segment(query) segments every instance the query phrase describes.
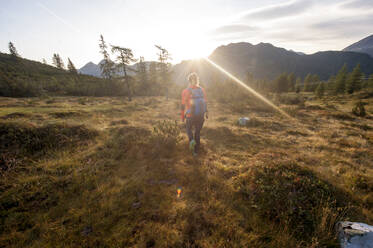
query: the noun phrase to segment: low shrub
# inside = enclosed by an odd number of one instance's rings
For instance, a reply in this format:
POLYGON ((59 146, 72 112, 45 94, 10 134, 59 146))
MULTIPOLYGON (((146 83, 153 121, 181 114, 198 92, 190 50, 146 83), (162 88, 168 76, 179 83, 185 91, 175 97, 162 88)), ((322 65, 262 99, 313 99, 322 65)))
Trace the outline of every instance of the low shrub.
POLYGON ((296 95, 278 95, 277 97, 277 101, 283 104, 292 105, 304 105, 305 101, 305 100, 302 96, 296 95))
POLYGON ((156 123, 153 127, 152 136, 152 144, 155 149, 156 147, 156 152, 158 153, 167 152, 169 155, 170 151, 173 151, 176 146, 181 140, 182 139, 180 126, 178 125, 177 121, 163 120, 165 121, 160 121, 156 123))
MULTIPOLYGON (((335 214, 344 212, 345 201, 338 198, 340 195, 332 186, 316 177, 311 171, 300 167, 293 163, 287 162, 283 162, 275 163, 270 161, 268 165, 251 167, 249 171, 236 180, 236 187, 239 193, 251 204, 252 208, 257 210, 262 217, 285 226, 294 233, 295 236, 302 237, 312 237, 318 229, 320 225, 322 209, 327 206, 335 214)), ((339 221, 335 217, 333 221, 339 221)), ((332 226, 336 223, 328 223, 332 226)))
POLYGON ((98 131, 90 129, 83 125, 48 124, 48 125, 38 127, 31 124, 22 124, 10 122, 0 122, 0 153, 8 153, 29 156, 36 156, 45 154, 52 150, 56 150, 70 146, 75 146, 84 143, 98 135, 98 131))
POLYGON ((360 101, 356 103, 352 109, 352 113, 357 116, 362 117, 366 116, 366 111, 364 105, 366 104, 360 101))

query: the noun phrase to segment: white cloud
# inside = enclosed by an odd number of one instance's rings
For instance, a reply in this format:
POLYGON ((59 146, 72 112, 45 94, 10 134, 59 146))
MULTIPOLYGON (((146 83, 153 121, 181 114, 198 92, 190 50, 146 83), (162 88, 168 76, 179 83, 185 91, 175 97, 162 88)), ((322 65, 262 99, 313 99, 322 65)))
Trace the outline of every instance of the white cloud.
POLYGON ((270 42, 288 49, 296 49, 310 53, 320 50, 337 50, 342 49, 350 44, 371 34, 373 23, 373 8, 356 8, 369 1, 372 6, 373 1, 355 0, 347 0, 343 2, 335 0, 329 0, 321 2, 302 0, 295 0, 280 4, 252 10, 248 12, 240 13, 236 19, 232 22, 214 29, 220 31, 210 34, 218 40, 229 40, 229 39, 252 42, 270 42), (255 32, 248 32, 248 30, 255 30, 255 32), (244 27, 250 27, 247 31, 244 27), (239 26, 234 25, 239 22, 239 26))
POLYGON ((280 4, 273 5, 266 7, 260 8, 243 13, 241 19, 244 20, 264 20, 281 18, 295 15, 299 15, 304 12, 310 9, 314 4, 314 0, 294 0, 280 4))
POLYGON ((342 3, 341 7, 348 9, 349 8, 373 8, 373 1, 369 0, 349 0, 351 1, 347 1, 343 3, 342 3))

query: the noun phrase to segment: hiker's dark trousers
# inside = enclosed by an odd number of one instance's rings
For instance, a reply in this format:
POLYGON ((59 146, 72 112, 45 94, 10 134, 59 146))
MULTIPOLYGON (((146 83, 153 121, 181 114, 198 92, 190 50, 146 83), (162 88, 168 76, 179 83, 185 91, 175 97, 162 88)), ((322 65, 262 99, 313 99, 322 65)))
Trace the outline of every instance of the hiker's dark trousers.
POLYGON ((196 116, 188 118, 186 118, 186 129, 189 140, 189 142, 194 139, 196 142, 196 151, 198 151, 200 144, 200 132, 203 126, 204 122, 204 117, 203 115, 201 116, 196 116), (194 130, 194 135, 193 132, 193 128, 194 130))

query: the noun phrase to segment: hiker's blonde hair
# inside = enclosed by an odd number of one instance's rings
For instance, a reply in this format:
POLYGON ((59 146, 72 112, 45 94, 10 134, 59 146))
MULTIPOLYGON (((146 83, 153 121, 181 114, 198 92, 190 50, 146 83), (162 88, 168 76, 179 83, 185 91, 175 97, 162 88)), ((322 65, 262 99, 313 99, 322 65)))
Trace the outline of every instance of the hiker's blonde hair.
POLYGON ((199 75, 198 77, 197 73, 193 72, 189 74, 187 78, 190 84, 191 84, 195 86, 199 86, 199 75))

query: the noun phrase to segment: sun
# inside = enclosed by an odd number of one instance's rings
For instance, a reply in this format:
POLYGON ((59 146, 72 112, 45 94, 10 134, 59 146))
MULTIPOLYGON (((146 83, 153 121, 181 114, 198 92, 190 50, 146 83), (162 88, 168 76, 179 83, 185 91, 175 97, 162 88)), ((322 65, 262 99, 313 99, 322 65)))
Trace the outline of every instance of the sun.
POLYGON ((211 45, 209 45, 208 39, 199 33, 194 33, 185 33, 179 37, 176 35, 171 38, 173 40, 172 44, 172 48, 170 50, 173 56, 174 61, 191 60, 196 59, 200 59, 208 56, 211 52, 211 45))

